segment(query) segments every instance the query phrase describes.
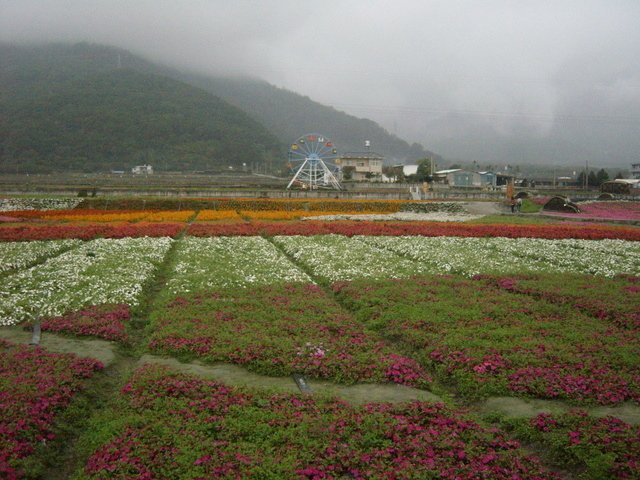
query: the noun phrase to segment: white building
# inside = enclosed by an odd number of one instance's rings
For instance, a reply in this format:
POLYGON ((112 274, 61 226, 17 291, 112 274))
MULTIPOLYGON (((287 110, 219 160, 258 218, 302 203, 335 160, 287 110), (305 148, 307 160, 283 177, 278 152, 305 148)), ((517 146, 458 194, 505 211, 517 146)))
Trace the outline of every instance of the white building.
POLYGON ((153 167, 150 165, 143 165, 141 166, 136 166, 132 168, 132 174, 153 174, 153 167))

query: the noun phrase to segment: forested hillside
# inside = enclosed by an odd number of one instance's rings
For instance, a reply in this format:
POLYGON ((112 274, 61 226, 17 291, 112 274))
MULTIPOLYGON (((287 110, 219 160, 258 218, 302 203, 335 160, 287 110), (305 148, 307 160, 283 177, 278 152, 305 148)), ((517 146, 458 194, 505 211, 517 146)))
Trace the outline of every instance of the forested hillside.
POLYGON ((276 170, 285 163, 287 144, 304 133, 321 132, 334 140, 340 152, 362 150, 364 141, 371 140, 374 150, 385 155, 388 162, 411 162, 433 154, 417 144, 412 145, 389 133, 373 121, 357 118, 260 80, 241 78, 220 78, 185 73, 149 62, 124 50, 105 46, 82 43, 73 45, 20 46, 0 45, 0 172, 90 171, 129 168, 135 164, 150 163, 160 170, 218 170, 230 166, 269 164, 276 170))
POLYGON ((117 169, 128 169, 135 164, 150 163, 160 170, 215 170, 283 158, 284 150, 282 143, 262 126, 239 109, 205 91, 171 78, 151 72, 159 68, 126 53, 103 47, 81 45, 70 47, 56 46, 37 48, 3 47, 0 52, 0 88, 3 92, 0 101, 0 172, 94 171, 117 169))

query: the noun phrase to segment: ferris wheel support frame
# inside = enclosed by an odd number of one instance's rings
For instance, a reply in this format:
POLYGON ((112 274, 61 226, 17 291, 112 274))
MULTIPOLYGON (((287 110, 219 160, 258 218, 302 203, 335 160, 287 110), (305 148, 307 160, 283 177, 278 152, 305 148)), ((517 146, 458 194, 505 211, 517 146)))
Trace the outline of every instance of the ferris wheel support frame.
POLYGON ((316 189, 320 186, 325 186, 329 185, 337 190, 343 189, 335 176, 321 159, 312 159, 307 157, 299 168, 286 188, 289 189, 297 180, 309 186, 310 189, 316 189))

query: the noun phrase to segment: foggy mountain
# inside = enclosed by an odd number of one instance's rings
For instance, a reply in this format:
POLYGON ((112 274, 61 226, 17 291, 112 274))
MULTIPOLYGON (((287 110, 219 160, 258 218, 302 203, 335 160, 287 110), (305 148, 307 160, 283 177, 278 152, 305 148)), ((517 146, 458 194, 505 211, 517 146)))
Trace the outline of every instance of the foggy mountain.
POLYGON ((421 144, 453 161, 492 163, 524 163, 624 165, 637 160, 640 147, 640 1, 568 0, 560 2, 507 2, 503 0, 432 2, 410 0, 346 1, 329 0, 321 5, 291 0, 235 1, 213 0, 189 2, 48 0, 0 0, 0 42, 24 45, 87 42, 118 47, 150 60, 153 64, 173 66, 172 78, 190 81, 243 109, 277 135, 284 146, 308 130, 324 130, 344 150, 358 149, 367 136, 382 135, 368 140, 391 159, 412 161, 421 144), (369 119, 384 129, 379 131, 372 122, 355 124, 359 117, 369 119), (294 119, 288 124, 281 120, 286 116, 294 119))
POLYGON ((277 138, 239 109, 205 91, 171 78, 151 72, 155 69, 152 65, 124 52, 104 47, 83 45, 69 46, 55 45, 41 48, 21 48, 0 45, 0 118, 0 171, 15 173, 128 170, 135 165, 150 163, 158 170, 201 170, 218 171, 243 165, 270 164, 283 157, 285 150, 277 138))
POLYGON ((286 163, 286 146, 302 134, 318 131, 333 139, 341 152, 363 150, 364 139, 372 141, 374 150, 386 156, 389 162, 405 162, 436 155, 417 144, 412 145, 390 134, 373 121, 354 117, 263 81, 245 78, 225 78, 191 74, 147 61, 122 49, 84 43, 72 45, 58 44, 34 46, 3 45, 0 49, 0 85, 5 93, 0 104, 8 120, 4 125, 2 171, 15 171, 17 162, 26 170, 51 168, 51 159, 58 168, 88 169, 109 168, 121 169, 130 164, 153 163, 162 169, 193 170, 219 169, 224 165, 254 165, 268 163, 274 169, 286 163), (245 112, 252 120, 241 118, 227 102, 245 112), (139 95, 146 82, 150 83, 143 101, 139 95), (202 103, 197 105, 193 98, 199 98, 202 103), (203 110, 210 107, 208 118, 203 110), (265 131, 265 126, 278 140, 265 131), (86 131, 88 123, 94 127, 86 131))

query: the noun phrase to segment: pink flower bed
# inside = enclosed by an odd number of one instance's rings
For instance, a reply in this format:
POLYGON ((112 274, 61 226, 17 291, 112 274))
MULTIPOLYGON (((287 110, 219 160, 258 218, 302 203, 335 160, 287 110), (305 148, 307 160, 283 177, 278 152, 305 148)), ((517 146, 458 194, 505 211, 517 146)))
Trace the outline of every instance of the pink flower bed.
POLYGON ((623 202, 606 201, 602 202, 587 202, 578 204, 581 213, 545 212, 545 215, 549 215, 576 218, 611 220, 640 221, 640 202, 623 202))
POLYGON ((96 360, 85 358, 79 358, 71 354, 58 354, 48 353, 41 348, 21 345, 14 345, 0 339, 0 478, 7 479, 21 478, 25 475, 22 462, 35 452, 36 446, 54 438, 53 425, 57 414, 68 406, 76 392, 81 389, 84 380, 91 377, 95 371, 103 368, 102 364, 96 360))
POLYGON ((129 320, 131 315, 129 306, 125 304, 117 304, 115 305, 104 305, 92 306, 57 317, 52 317, 44 319, 41 324, 41 328, 45 331, 69 333, 84 336, 94 336, 112 341, 126 342, 128 338, 126 331, 125 322, 129 320))
MULTIPOLYGON (((471 397, 513 395, 541 398, 565 399, 579 402, 611 405, 629 401, 640 403, 640 370, 638 366, 639 337, 630 318, 620 317, 620 323, 589 315, 570 305, 516 292, 519 279, 511 277, 477 277, 470 279, 448 275, 392 280, 360 280, 334 283, 333 288, 341 302, 369 327, 402 346, 427 369, 435 369, 436 376, 444 382, 455 384, 459 394, 471 397)), ((611 312, 616 317, 633 304, 635 285, 621 280, 598 279, 597 283, 604 286, 591 294, 618 290, 620 296, 626 295, 630 300, 611 312)), ((527 283, 543 292, 554 287, 545 283, 546 276, 532 277, 527 283)), ((559 277, 558 283, 576 283, 573 277, 559 277)))
POLYGON ((571 466, 586 468, 585 478, 630 479, 640 478, 640 426, 633 426, 613 417, 595 418, 580 410, 574 410, 561 415, 539 414, 524 425, 517 426, 517 434, 542 444, 546 450, 552 452, 556 461, 564 467, 571 466))
POLYGON ((154 352, 188 358, 196 357, 211 362, 230 362, 265 375, 280 376, 302 373, 313 378, 331 379, 344 383, 369 382, 383 383, 390 382, 415 387, 427 387, 432 378, 415 360, 401 355, 388 345, 374 332, 366 330, 317 285, 290 284, 257 287, 252 289, 230 288, 177 297, 151 313, 152 329, 149 346, 154 352))
POLYGON ((509 439, 497 429, 487 428, 467 418, 463 412, 454 410, 441 403, 414 402, 397 405, 375 403, 356 408, 337 400, 317 399, 308 396, 246 392, 215 382, 175 373, 156 367, 142 367, 123 390, 123 398, 114 410, 114 434, 97 448, 87 462, 84 472, 89 479, 221 478, 346 479, 403 479, 434 478, 455 480, 474 479, 511 480, 518 479, 545 480, 559 477, 541 467, 537 460, 524 454, 518 442, 509 439))

